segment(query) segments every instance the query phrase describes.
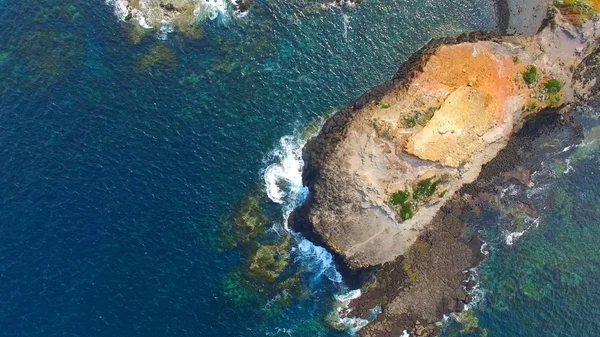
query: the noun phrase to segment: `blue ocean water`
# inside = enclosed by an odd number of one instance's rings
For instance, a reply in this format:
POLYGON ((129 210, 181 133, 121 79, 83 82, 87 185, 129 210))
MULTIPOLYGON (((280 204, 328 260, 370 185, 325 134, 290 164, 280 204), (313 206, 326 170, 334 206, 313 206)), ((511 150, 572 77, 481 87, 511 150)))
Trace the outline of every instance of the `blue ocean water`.
MULTIPOLYGON (((283 159, 272 151, 281 150, 280 137, 297 134, 302 126, 359 96, 366 89, 391 78, 402 61, 432 38, 478 29, 492 29, 497 25, 492 1, 483 0, 422 1, 366 0, 359 8, 335 8, 305 15, 300 10, 308 1, 259 0, 244 19, 224 16, 204 23, 205 38, 193 41, 173 33, 164 41, 152 36, 135 45, 127 36, 127 25, 116 18, 111 7, 100 0, 46 0, 34 1, 0 0, 0 243, 0 336, 335 336, 346 333, 330 330, 323 322, 335 292, 343 288, 317 263, 303 275, 309 295, 292 298, 288 306, 267 316, 264 308, 235 306, 224 296, 223 279, 234 269, 245 263, 239 252, 218 250, 212 241, 221 220, 241 198, 258 188, 269 205, 262 177, 267 166, 283 159)), ((271 203, 271 222, 282 222, 285 207, 271 203)), ((300 255, 306 247, 294 247, 300 255)), ((313 260, 326 262, 326 255, 313 260)))

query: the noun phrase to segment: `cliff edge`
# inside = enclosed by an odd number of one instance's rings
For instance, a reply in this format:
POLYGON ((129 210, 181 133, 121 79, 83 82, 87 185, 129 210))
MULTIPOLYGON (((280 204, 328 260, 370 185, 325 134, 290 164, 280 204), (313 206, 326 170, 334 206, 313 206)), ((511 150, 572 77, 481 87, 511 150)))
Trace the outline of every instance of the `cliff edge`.
MULTIPOLYGON (((366 290, 386 284, 385 296, 369 304, 384 306, 383 316, 392 317, 404 327, 429 327, 445 313, 460 310, 470 297, 464 283, 467 270, 481 262, 480 242, 475 235, 464 235, 462 214, 467 204, 457 196, 462 187, 475 181, 484 167, 506 147, 512 135, 522 127, 523 123, 545 109, 557 110, 573 102, 578 83, 573 82, 574 73, 594 42, 595 23, 590 21, 576 28, 558 13, 538 34, 526 36, 501 36, 484 33, 470 33, 457 38, 433 41, 407 61, 393 80, 372 89, 328 120, 319 134, 308 142, 303 151, 304 162, 303 181, 310 191, 307 201, 290 216, 290 226, 316 243, 326 246, 335 256, 348 283, 352 286, 364 285, 372 270, 378 270, 374 287, 372 279, 366 290)), ((386 336, 384 327, 369 324, 366 336, 386 336)))

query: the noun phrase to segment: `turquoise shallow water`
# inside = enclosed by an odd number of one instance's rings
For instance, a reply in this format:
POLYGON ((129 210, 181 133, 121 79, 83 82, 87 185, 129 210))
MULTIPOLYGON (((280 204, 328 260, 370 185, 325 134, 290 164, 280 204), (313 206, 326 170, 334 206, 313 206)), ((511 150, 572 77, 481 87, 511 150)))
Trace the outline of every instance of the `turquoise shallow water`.
POLYGON ((488 244, 483 249, 489 254, 478 270, 480 286, 473 310, 479 321, 479 328, 456 333, 462 329, 452 324, 445 335, 490 336, 600 336, 600 282, 600 251, 597 244, 600 230, 600 198, 598 182, 598 133, 598 101, 590 105, 579 109, 574 116, 577 128, 572 129, 564 124, 554 123, 552 128, 546 128, 542 137, 523 138, 537 155, 527 159, 534 169, 529 187, 514 183, 507 183, 499 194, 499 206, 485 207, 470 225, 477 227, 488 244), (581 132, 585 137, 582 141, 572 138, 581 132))
MULTIPOLYGON (((0 1, 0 281, 0 336, 339 336, 347 333, 333 331, 323 322, 335 294, 345 291, 326 255, 300 239, 290 241, 292 272, 297 272, 303 290, 286 295, 281 291, 269 292, 264 284, 251 283, 262 298, 240 299, 237 284, 230 277, 248 264, 244 246, 224 249, 215 244, 215 234, 228 213, 234 212, 247 195, 256 195, 264 209, 270 233, 264 244, 278 242, 285 211, 302 196, 286 196, 284 204, 276 204, 267 198, 263 174, 269 165, 284 162, 292 156, 300 128, 354 99, 366 89, 391 78, 401 62, 432 38, 478 29, 492 29, 497 25, 492 2, 480 0, 424 1, 366 0, 358 9, 333 9, 310 15, 299 14, 306 1, 259 1, 245 18, 222 17, 204 23, 206 38, 195 42, 172 33, 165 42, 151 36, 135 46, 127 38, 126 27, 103 1, 0 1), (284 135, 293 135, 290 142, 279 143, 284 135)), ((548 320, 564 312, 557 303, 570 303, 552 288, 547 302, 505 302, 510 309, 500 312, 482 311, 482 324, 491 331, 513 331, 533 321, 546 322, 532 313, 548 313, 548 320), (555 308, 541 311, 527 309, 527 305, 555 308)), ((595 270, 574 268, 566 282, 575 282, 578 296, 591 296, 595 270)), ((496 266, 509 264, 511 253, 499 253, 489 268, 492 280, 513 273, 496 266)), ((564 277, 542 274, 534 279, 558 285, 564 277)), ((582 301, 581 308, 573 307, 573 314, 593 309, 582 301)), ((583 181, 575 180, 565 188, 569 194, 583 181)), ((534 327, 519 333, 524 336, 536 336, 534 327)), ((302 190, 288 185, 281 187, 284 193, 302 190)), ((558 325, 544 325, 555 334, 558 325)))

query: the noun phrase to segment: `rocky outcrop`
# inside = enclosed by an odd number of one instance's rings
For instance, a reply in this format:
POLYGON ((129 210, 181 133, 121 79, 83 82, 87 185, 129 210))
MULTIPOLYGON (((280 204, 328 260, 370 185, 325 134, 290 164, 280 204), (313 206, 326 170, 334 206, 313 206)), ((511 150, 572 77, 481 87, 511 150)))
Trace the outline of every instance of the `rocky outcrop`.
POLYGON ((432 222, 431 228, 422 233, 409 253, 393 262, 384 265, 376 274, 372 281, 364 286, 364 294, 350 305, 355 316, 368 317, 373 306, 381 305, 383 313, 359 332, 362 337, 399 336, 406 332, 411 336, 435 336, 439 331, 438 321, 443 314, 462 310, 463 306, 471 300, 472 275, 468 270, 482 261, 481 243, 475 234, 477 228, 471 227, 470 223, 483 223, 489 208, 493 210, 496 195, 510 184, 523 183, 514 178, 524 172, 528 178, 530 173, 542 169, 542 162, 556 158, 562 147, 554 148, 544 146, 559 137, 566 144, 577 144, 582 136, 576 125, 564 121, 560 108, 550 108, 544 110, 525 124, 523 128, 512 137, 507 147, 485 166, 475 182, 463 186, 457 195, 444 206, 432 222))
POLYGON ((530 0, 526 1, 516 0, 499 0, 497 4, 499 20, 499 28, 502 33, 507 34, 520 34, 531 35, 537 33, 547 16, 549 0, 530 0))
MULTIPOLYGON (((409 83, 391 83, 374 89, 371 96, 364 96, 350 109, 342 111, 327 124, 319 136, 307 145, 304 152, 306 165, 305 181, 312 193, 305 209, 298 211, 292 222, 293 227, 308 234, 313 231, 330 249, 343 258, 349 269, 357 270, 383 264, 406 252, 442 206, 461 186, 474 180, 484 164, 493 158, 506 144, 513 130, 529 112, 523 109, 530 96, 544 84, 526 83, 521 73, 534 63, 540 74, 539 83, 554 76, 552 65, 538 60, 542 53, 535 38, 513 38, 493 41, 466 42, 434 47, 430 56, 417 63, 421 69, 409 83)), ((535 103, 541 107, 551 103, 543 101, 535 103)))
MULTIPOLYGON (((426 336, 436 334, 434 323, 445 313, 462 309, 469 298, 463 282, 469 276, 465 271, 478 264, 482 257, 479 249, 481 242, 464 228, 472 203, 463 197, 465 189, 477 179, 483 167, 495 158, 525 121, 544 109, 554 109, 572 101, 577 88, 572 82, 573 70, 577 68, 590 35, 577 33, 577 38, 571 38, 572 27, 559 18, 536 36, 502 37, 481 33, 464 35, 455 40, 446 39, 432 42, 409 60, 393 80, 372 89, 328 120, 318 136, 308 142, 303 153, 305 163, 303 179, 310 192, 307 201, 290 216, 290 226, 318 244, 326 246, 334 255, 348 283, 352 286, 362 285, 365 295, 354 303, 357 315, 366 316, 370 308, 379 305, 384 309, 379 318, 361 330, 363 336, 399 336, 406 330, 412 335, 426 336)), ((517 176, 527 181, 526 174, 516 171, 503 177, 517 176)), ((593 22, 583 29, 594 30, 593 22)))

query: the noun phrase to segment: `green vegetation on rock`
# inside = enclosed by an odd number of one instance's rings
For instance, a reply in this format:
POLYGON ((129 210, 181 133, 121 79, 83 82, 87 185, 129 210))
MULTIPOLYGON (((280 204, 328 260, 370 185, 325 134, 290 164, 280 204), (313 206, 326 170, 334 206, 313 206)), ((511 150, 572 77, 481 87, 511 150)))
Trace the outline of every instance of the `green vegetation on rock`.
POLYGON ((409 203, 405 203, 401 205, 399 214, 401 219, 404 221, 411 219, 414 215, 414 212, 413 205, 409 203))
POLYGON ((431 107, 424 111, 413 111, 411 115, 404 116, 402 120, 404 126, 408 128, 412 128, 418 125, 422 126, 426 125, 428 121, 432 119, 435 113, 438 109, 438 107, 431 107))
POLYGON ((433 178, 429 178, 423 180, 419 182, 414 190, 413 195, 414 200, 425 200, 432 197, 436 191, 440 182, 439 180, 433 181, 433 178))
POLYGON ((407 190, 403 191, 399 191, 393 194, 392 193, 391 203, 395 206, 403 204, 409 200, 410 196, 410 192, 407 190))
MULTIPOLYGON (((419 181, 412 189, 412 201, 411 198, 411 192, 407 189, 393 193, 390 199, 390 204, 396 211, 398 221, 402 222, 411 219, 418 210, 420 203, 425 203, 429 202, 436 192, 440 184, 443 183, 442 179, 434 180, 434 178, 429 178, 419 181)), ((447 189, 438 195, 439 198, 443 198, 447 191, 447 189)))
POLYGON ((562 88, 562 85, 560 81, 554 78, 551 79, 543 84, 544 88, 546 89, 548 93, 552 94, 556 94, 559 93, 562 88))
POLYGON ((531 87, 535 85, 539 80, 537 67, 534 65, 530 65, 524 70, 522 75, 525 82, 531 87))

